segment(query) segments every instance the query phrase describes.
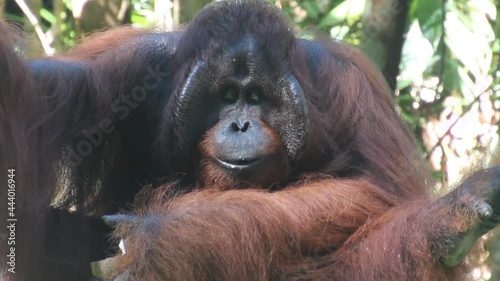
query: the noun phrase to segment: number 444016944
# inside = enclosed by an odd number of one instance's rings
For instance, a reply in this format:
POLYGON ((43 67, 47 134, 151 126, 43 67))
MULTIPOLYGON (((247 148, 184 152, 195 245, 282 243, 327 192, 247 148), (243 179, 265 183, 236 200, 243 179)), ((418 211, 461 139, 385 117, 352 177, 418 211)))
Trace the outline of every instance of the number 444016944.
POLYGON ((8 195, 8 207, 9 217, 11 218, 15 218, 15 204, 16 190, 15 173, 15 169, 8 169, 8 183, 7 181, 8 187, 8 191, 7 189, 8 195))

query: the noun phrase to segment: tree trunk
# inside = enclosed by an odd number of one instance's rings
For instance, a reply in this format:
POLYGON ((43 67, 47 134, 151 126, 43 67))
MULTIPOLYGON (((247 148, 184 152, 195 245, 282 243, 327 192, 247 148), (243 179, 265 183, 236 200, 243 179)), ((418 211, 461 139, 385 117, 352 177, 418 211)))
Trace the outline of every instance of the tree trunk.
POLYGON ((407 0, 371 0, 367 2, 363 19, 364 35, 361 46, 363 50, 379 67, 387 81, 390 87, 394 90, 397 84, 397 77, 399 73, 399 67, 404 39, 404 35, 407 28, 407 19, 411 2, 407 0))

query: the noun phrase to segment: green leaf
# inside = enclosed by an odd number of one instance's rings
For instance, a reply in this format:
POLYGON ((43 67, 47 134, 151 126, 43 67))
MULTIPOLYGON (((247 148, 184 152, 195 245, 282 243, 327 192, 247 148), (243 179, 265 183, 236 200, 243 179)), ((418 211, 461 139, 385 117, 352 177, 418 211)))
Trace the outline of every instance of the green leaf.
POLYGON ((418 4, 415 11, 415 15, 421 25, 425 26, 428 22, 429 20, 433 21, 435 20, 431 17, 437 14, 440 18, 441 12, 441 1, 431 0, 419 0, 418 4))
POLYGON ((350 29, 348 26, 342 25, 338 25, 340 26, 334 26, 334 27, 330 29, 330 36, 333 38, 340 39, 344 39, 347 34, 349 33, 350 29))
POLYGON ((320 11, 319 7, 317 3, 312 1, 307 1, 300 4, 305 10, 306 10, 308 18, 313 19, 317 19, 319 16, 320 11))
POLYGON ((485 14, 489 17, 489 19, 493 20, 496 18, 497 14, 497 10, 493 1, 489 0, 476 0, 469 2, 469 5, 473 6, 473 8, 485 14))
POLYGON ((461 67, 458 61, 453 59, 445 59, 445 67, 443 75, 443 87, 449 92, 455 91, 460 89, 462 85, 462 80, 459 74, 459 68, 461 67))
POLYGON ((434 53, 434 49, 429 41, 422 34, 418 20, 416 20, 411 24, 402 52, 401 69, 397 86, 399 90, 410 85, 415 78, 423 76, 422 75, 429 65, 432 59, 434 53))
POLYGON ((409 93, 405 93, 407 94, 402 94, 398 96, 398 103, 402 108, 406 108, 411 107, 411 106, 414 101, 414 100, 409 93))
POLYGON ((437 49, 440 43, 442 33, 441 16, 441 12, 435 12, 428 16, 425 22, 419 22, 422 33, 431 43, 435 50, 436 49, 437 49))
POLYGON ((57 18, 50 12, 47 9, 43 8, 40 11, 40 16, 48 22, 52 24, 56 24, 57 20, 57 18))
POLYGON ((17 15, 17 14, 10 13, 6 13, 5 16, 5 18, 13 21, 16 22, 24 24, 27 21, 25 17, 17 15))
POLYGON ((460 82, 461 82, 460 88, 462 95, 468 102, 472 102, 474 100, 475 96, 474 94, 476 86, 468 74, 467 69, 463 68, 465 67, 460 66, 457 70, 460 78, 460 82))
POLYGON ((492 55, 488 39, 485 35, 478 31, 469 29, 459 18, 459 12, 455 13, 449 13, 445 23, 446 32, 445 41, 448 47, 451 51, 472 74, 476 77, 481 77, 488 73, 491 63, 492 55))
POLYGON ((337 6, 328 13, 319 23, 319 27, 329 27, 337 25, 349 19, 359 18, 363 14, 366 2, 365 0, 347 0, 337 6))

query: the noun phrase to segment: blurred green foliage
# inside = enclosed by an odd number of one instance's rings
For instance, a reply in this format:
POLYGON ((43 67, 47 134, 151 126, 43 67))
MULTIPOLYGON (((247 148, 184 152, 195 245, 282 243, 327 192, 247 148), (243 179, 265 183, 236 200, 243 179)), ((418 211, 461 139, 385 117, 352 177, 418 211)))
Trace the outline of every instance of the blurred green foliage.
MULTIPOLYGON (((389 60, 396 57, 399 70, 394 92, 399 112, 416 136, 437 176, 451 183, 459 180, 462 170, 470 165, 498 146, 499 133, 498 124, 500 117, 500 72, 499 68, 500 54, 500 2, 495 0, 318 0, 274 0, 273 2, 285 12, 300 29, 305 30, 300 34, 306 37, 317 31, 329 34, 332 38, 339 39, 358 46, 383 70, 389 60), (398 42, 397 27, 403 27, 401 37, 403 44, 399 55, 387 49, 398 42), (396 15, 404 13, 404 21, 395 21, 396 15), (409 9, 403 9, 404 3, 409 9)), ((85 33, 81 28, 83 21, 99 21, 100 14, 90 13, 75 17, 75 10, 86 9, 83 1, 61 0, 47 1, 25 1, 38 9, 32 11, 38 18, 45 35, 45 39, 57 53, 72 48, 85 33)), ((140 27, 154 27, 157 14, 155 7, 161 0, 114 0, 114 2, 127 5, 128 15, 118 22, 140 27)), ((203 0, 175 0, 165 4, 172 4, 172 13, 181 13, 183 18, 193 17, 192 7, 198 7, 203 0)), ((32 25, 12 3, 5 6, 6 17, 28 28, 32 25)), ((478 280, 500 280, 500 276, 483 273, 474 273, 478 280)), ((491 239, 491 248, 500 248, 500 239, 491 239)), ((483 266, 486 259, 482 254, 478 267, 483 266)), ((175 20, 180 15, 172 15, 175 20)))

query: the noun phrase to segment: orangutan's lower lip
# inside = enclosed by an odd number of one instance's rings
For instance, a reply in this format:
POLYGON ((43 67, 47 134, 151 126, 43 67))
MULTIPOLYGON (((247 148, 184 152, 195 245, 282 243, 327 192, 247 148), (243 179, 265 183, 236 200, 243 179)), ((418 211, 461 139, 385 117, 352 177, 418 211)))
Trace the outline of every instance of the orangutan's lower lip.
POLYGON ((251 168, 257 165, 261 162, 261 159, 227 159, 221 160, 223 159, 216 158, 216 161, 223 167, 232 170, 242 170, 251 168))

